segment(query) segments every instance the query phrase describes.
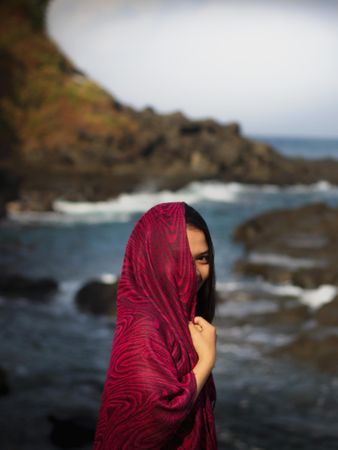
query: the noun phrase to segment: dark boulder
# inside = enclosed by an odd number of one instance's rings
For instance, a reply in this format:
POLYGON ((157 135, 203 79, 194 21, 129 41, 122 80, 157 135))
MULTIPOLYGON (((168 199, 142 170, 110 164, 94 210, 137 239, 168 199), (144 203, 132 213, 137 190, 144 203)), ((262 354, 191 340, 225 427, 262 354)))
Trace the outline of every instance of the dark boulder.
POLYGON ((300 304, 296 304, 295 306, 280 307, 277 311, 270 313, 265 314, 261 316, 265 318, 264 325, 283 325, 298 326, 303 324, 312 317, 308 307, 305 305, 300 304))
POLYGON ((317 320, 320 325, 329 326, 338 326, 338 296, 336 296, 331 302, 327 303, 321 307, 317 310, 315 316, 317 320))
POLYGON ((0 277, 0 293, 8 297, 24 297, 36 301, 43 301, 50 298, 58 289, 58 285, 56 281, 50 278, 32 279, 18 274, 9 275, 0 277))
POLYGON ((338 220, 338 208, 332 208, 322 203, 318 203, 296 208, 279 210, 267 212, 253 218, 237 227, 233 235, 235 241, 243 243, 247 253, 244 258, 235 265, 235 271, 251 276, 258 276, 275 283, 291 283, 307 289, 312 289, 324 284, 338 285, 338 242, 337 238, 338 220))
POLYGON ((297 361, 311 365, 323 371, 338 374, 338 335, 319 336, 304 333, 300 335, 292 342, 273 351, 271 355, 278 356, 288 356, 297 360, 297 361))
POLYGON ((243 274, 247 276, 254 276, 261 277, 273 283, 284 283, 291 282, 292 277, 292 273, 288 268, 284 267, 277 266, 265 264, 261 264, 248 261, 243 258, 235 263, 234 267, 234 271, 243 274))
POLYGON ((87 282, 84 286, 82 286, 76 294, 75 299, 76 304, 81 311, 94 314, 95 315, 105 315, 109 316, 116 315, 116 299, 118 282, 112 283, 107 283, 96 280, 87 282))
MULTIPOLYGON (((18 199, 19 195, 19 188, 20 180, 18 175, 13 175, 10 171, 6 170, 0 168, 0 219, 6 217, 7 213, 7 208, 6 206, 8 202, 18 199)), ((1 134, 1 127, 0 132, 1 134)))
POLYGON ((52 429, 50 433, 50 441, 56 446, 60 448, 69 449, 80 448, 86 445, 93 443, 95 433, 96 417, 90 412, 86 413, 82 412, 75 413, 70 416, 51 414, 47 416, 48 420, 52 423, 52 429))
POLYGON ((7 371, 1 367, 0 368, 0 396, 2 396, 7 395, 10 391, 10 387, 9 385, 7 371))

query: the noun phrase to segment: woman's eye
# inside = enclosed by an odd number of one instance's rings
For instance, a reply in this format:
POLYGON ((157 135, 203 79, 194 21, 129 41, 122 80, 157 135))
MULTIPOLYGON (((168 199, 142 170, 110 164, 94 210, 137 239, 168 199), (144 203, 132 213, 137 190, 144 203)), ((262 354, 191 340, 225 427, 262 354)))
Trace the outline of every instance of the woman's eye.
POLYGON ((207 255, 203 255, 199 257, 198 256, 198 260, 203 262, 205 263, 209 263, 209 256, 207 255))

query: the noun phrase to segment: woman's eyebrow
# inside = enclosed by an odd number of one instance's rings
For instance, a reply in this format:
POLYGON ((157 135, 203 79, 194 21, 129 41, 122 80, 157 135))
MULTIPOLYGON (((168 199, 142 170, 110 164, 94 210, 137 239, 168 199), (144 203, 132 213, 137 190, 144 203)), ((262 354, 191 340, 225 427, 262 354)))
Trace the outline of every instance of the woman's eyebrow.
POLYGON ((209 254, 209 250, 205 250, 207 251, 203 251, 197 254, 197 256, 202 256, 208 254, 209 254))

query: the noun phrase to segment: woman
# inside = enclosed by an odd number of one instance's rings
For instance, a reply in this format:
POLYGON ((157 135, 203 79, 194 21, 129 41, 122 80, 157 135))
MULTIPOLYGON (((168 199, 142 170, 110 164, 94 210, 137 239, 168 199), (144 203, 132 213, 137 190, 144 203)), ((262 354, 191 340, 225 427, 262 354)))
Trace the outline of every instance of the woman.
POLYGON ((215 284, 213 246, 208 229, 203 219, 194 209, 182 202, 174 203, 163 203, 155 206, 142 216, 135 226, 127 244, 117 296, 117 320, 110 361, 101 401, 93 450, 134 449, 193 449, 213 450, 217 448, 213 411, 216 398, 215 387, 211 371, 215 363, 216 331, 210 322, 213 318, 215 306, 215 284))

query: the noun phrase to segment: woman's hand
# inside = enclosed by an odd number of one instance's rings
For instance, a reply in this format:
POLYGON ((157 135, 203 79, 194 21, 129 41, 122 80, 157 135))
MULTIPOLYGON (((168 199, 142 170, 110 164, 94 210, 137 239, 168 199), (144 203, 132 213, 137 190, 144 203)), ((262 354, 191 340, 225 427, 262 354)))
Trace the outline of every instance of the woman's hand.
POLYGON ((192 323, 190 321, 188 325, 194 347, 199 357, 199 361, 193 369, 196 378, 197 390, 195 396, 195 401, 210 374, 210 373, 215 364, 216 358, 216 342, 217 338, 216 333, 216 328, 203 318, 197 315, 192 323))
POLYGON ((216 359, 216 342, 217 338, 216 333, 216 328, 206 320, 202 317, 196 316, 193 322, 189 322, 189 329, 194 347, 198 355, 200 361, 207 365, 211 369, 214 367, 216 359))

